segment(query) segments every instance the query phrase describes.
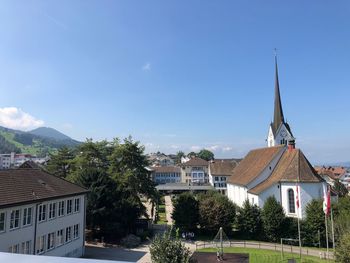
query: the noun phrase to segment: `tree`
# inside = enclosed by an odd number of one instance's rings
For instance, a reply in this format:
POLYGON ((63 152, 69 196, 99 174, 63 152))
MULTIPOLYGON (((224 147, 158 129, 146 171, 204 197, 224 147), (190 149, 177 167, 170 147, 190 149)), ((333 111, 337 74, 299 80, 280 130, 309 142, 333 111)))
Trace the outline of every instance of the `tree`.
POLYGON ((319 199, 318 200, 314 199, 312 201, 307 204, 305 212, 306 212, 306 216, 304 224, 305 225, 305 229, 303 231, 303 237, 304 241, 306 244, 315 246, 319 244, 319 234, 320 232, 320 237, 321 245, 325 245, 325 219, 323 209, 323 201, 319 199))
POLYGON ((188 153, 187 156, 188 157, 190 158, 197 157, 198 154, 192 151, 193 152, 188 153))
POLYGON ((74 158, 73 150, 65 146, 61 148, 60 148, 56 154, 52 154, 49 161, 47 165, 47 169, 50 173, 54 175, 62 178, 66 178, 70 173, 72 168, 72 162, 74 158))
POLYGON ((274 196, 270 196, 266 200, 262 210, 262 217, 264 232, 265 235, 269 241, 278 242, 283 235, 283 229, 285 221, 285 213, 282 206, 276 199, 274 196))
POLYGON ((180 164, 181 162, 181 158, 186 156, 184 152, 183 151, 179 151, 176 153, 176 157, 175 162, 176 164, 180 164))
POLYGON ((334 190, 338 193, 339 197, 343 197, 348 195, 348 190, 344 184, 339 181, 339 179, 336 179, 334 183, 334 190))
POLYGON ((343 234, 338 245, 337 244, 335 254, 336 262, 344 263, 346 263, 350 262, 350 232, 343 234))
POLYGON ((207 161, 213 160, 214 158, 214 154, 210 151, 206 149, 202 149, 197 155, 198 157, 207 161))
POLYGON ((250 204, 248 199, 243 203, 243 207, 238 209, 237 218, 237 228, 243 237, 247 238, 248 239, 255 238, 255 239, 260 237, 261 236, 262 228, 262 222, 260 208, 256 205, 252 205, 250 204))
POLYGON ((215 234, 221 226, 225 232, 228 233, 232 231, 232 226, 235 219, 236 209, 235 205, 225 196, 218 193, 218 192, 213 191, 203 194, 199 197, 199 220, 201 229, 209 234, 215 234))
POLYGON ((156 235, 151 244, 150 249, 151 259, 153 263, 190 263, 195 262, 191 258, 191 253, 189 249, 185 247, 178 238, 179 237, 173 238, 171 236, 171 231, 167 231, 162 235, 156 235))
POLYGON ((196 231, 198 223, 199 223, 199 213, 198 202, 193 195, 194 194, 188 193, 182 193, 175 199, 174 203, 174 207, 172 215, 172 217, 175 222, 175 226, 181 230, 182 231, 196 231))

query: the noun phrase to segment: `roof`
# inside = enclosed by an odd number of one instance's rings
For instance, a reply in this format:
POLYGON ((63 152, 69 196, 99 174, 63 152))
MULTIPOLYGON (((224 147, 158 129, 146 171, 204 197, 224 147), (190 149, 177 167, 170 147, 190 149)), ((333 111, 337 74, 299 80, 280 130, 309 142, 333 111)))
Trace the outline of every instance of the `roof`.
POLYGON ((215 176, 231 176, 233 173, 234 168, 238 165, 238 162, 234 160, 226 160, 222 159, 220 160, 215 160, 209 163, 211 176, 212 175, 215 176))
POLYGON ((338 179, 342 176, 347 173, 347 172, 346 168, 342 167, 337 167, 327 166, 329 167, 321 166, 315 166, 314 168, 317 172, 318 174, 322 175, 326 175, 332 178, 333 179, 338 179))
POLYGON ((161 166, 157 167, 151 167, 152 172, 159 173, 180 173, 181 171, 180 167, 176 166, 161 166))
POLYGON ((317 173, 304 155, 300 149, 294 149, 292 150, 286 150, 281 157, 271 175, 267 179, 251 189, 248 192, 255 194, 259 194, 266 189, 279 182, 291 182, 312 183, 316 183, 324 181, 317 173))
POLYGON ((236 184, 241 185, 247 185, 257 177, 260 175, 260 174, 276 156, 279 153, 284 150, 285 146, 280 144, 279 146, 256 149, 250 151, 234 170, 232 176, 228 178, 228 183, 236 184))
POLYGON ((275 92, 274 111, 274 118, 272 126, 273 131, 274 135, 277 131, 281 123, 284 123, 284 119, 282 106, 280 93, 279 86, 278 74, 277 57, 275 57, 275 92))
POLYGON ((192 158, 188 161, 182 164, 184 166, 208 166, 208 161, 205 160, 198 157, 193 157, 195 158, 192 158))
POLYGON ((20 169, 0 170, 0 207, 29 203, 39 200, 47 200, 67 196, 86 193, 88 192, 86 189, 60 178, 38 169, 24 168, 18 168, 20 169))

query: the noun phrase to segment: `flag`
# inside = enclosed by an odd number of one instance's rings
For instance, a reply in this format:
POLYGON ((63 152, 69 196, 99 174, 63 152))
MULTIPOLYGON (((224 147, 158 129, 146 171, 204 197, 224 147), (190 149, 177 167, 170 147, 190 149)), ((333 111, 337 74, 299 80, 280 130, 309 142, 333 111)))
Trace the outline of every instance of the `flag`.
POLYGON ((296 205, 299 210, 300 203, 299 198, 299 184, 296 184, 296 205))
POLYGON ((328 185, 324 184, 323 186, 324 196, 323 206, 323 210, 326 216, 328 216, 330 213, 330 207, 331 203, 330 196, 330 189, 328 185))

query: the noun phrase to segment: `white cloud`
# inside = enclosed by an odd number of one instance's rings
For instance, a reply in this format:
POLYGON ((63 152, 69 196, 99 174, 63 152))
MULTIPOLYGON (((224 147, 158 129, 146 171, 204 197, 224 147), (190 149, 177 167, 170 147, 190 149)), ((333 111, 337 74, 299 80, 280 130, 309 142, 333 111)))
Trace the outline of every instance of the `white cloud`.
POLYGON ((227 152, 225 151, 230 151, 234 148, 227 146, 225 147, 224 148, 223 146, 222 151, 227 152))
POLYGON ((218 145, 213 145, 209 147, 207 147, 205 148, 211 151, 216 151, 220 149, 220 146, 218 145))
POLYGON ((147 64, 143 65, 142 70, 145 71, 150 71, 151 69, 151 64, 149 63, 145 63, 147 64))
POLYGON ((23 130, 27 131, 44 125, 44 121, 42 120, 37 119, 34 117, 18 108, 14 107, 3 107, 5 108, 0 108, 0 125, 9 128, 23 130))
POLYGON ((195 145, 196 146, 192 146, 190 147, 191 151, 195 151, 194 152, 201 150, 199 149, 202 149, 202 147, 195 145))

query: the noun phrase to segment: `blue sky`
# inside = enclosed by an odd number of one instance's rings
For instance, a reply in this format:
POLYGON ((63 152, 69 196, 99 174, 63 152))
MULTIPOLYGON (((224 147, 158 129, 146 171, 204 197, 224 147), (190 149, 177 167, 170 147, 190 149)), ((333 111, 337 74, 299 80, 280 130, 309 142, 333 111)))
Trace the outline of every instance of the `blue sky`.
POLYGON ((53 127, 76 139, 94 138, 98 140, 131 135, 146 146, 147 151, 175 152, 181 150, 187 152, 204 148, 212 149, 218 157, 242 157, 252 148, 265 146, 265 140, 273 112, 274 70, 273 48, 278 48, 280 86, 285 116, 293 129, 297 144, 313 163, 349 161, 350 140, 349 136, 350 60, 350 3, 346 1, 206 1, 202 0, 186 1, 12 1, 1 1, 0 11, 0 124, 27 130, 42 125, 53 127))

